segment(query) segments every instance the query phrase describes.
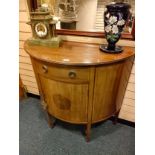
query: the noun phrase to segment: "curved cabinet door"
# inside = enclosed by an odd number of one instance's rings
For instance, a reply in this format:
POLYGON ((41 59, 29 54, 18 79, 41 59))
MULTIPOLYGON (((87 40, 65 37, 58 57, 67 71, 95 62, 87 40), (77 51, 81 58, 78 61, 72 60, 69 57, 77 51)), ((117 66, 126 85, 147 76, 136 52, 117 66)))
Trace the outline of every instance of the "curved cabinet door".
POLYGON ((65 82, 53 80, 48 78, 41 75, 39 75, 39 79, 41 83, 42 91, 44 95, 44 99, 47 104, 48 112, 55 117, 59 119, 67 121, 73 123, 86 123, 87 121, 87 114, 88 94, 88 84, 82 84, 76 83, 76 84, 65 82))
POLYGON ((97 67, 96 66, 95 81, 94 89, 93 108, 93 113, 92 122, 97 122, 105 119, 112 115, 116 112, 116 102, 115 102, 117 95, 118 88, 120 80, 123 67, 123 62, 119 62, 121 63, 117 63, 103 66, 97 67))

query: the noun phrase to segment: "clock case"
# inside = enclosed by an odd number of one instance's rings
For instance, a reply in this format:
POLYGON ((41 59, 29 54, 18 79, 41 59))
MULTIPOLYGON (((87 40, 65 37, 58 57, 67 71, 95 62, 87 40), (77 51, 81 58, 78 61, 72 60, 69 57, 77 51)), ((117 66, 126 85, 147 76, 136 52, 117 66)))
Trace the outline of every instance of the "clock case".
POLYGON ((51 15, 49 11, 45 11, 43 12, 39 11, 37 12, 30 12, 30 22, 26 23, 30 25, 31 25, 32 31, 32 33, 33 37, 29 39, 28 38, 28 43, 36 45, 41 45, 51 47, 59 47, 61 43, 61 39, 57 36, 55 29, 56 31, 56 22, 57 21, 53 20, 53 16, 51 15), (46 35, 43 37, 39 37, 36 32, 35 30, 35 26, 39 23, 41 23, 45 25, 47 29, 47 35, 46 35))

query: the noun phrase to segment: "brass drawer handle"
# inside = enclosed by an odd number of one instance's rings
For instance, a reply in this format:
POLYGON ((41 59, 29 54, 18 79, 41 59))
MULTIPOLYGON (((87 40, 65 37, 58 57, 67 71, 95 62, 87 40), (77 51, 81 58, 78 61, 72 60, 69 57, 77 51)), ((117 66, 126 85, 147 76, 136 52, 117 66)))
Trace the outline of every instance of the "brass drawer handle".
POLYGON ((48 67, 45 65, 43 65, 42 68, 44 73, 47 73, 48 71, 48 67))
POLYGON ((68 76, 72 79, 76 78, 76 72, 74 71, 70 71, 68 74, 68 76))

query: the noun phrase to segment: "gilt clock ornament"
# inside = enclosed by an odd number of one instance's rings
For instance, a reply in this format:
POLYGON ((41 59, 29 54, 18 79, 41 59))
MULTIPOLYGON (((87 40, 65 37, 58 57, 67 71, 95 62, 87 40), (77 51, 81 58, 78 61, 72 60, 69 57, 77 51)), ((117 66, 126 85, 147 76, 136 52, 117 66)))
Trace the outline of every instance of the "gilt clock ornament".
POLYGON ((57 23, 59 19, 53 15, 50 14, 47 7, 40 7, 39 9, 34 12, 30 12, 30 22, 27 23, 30 24, 32 29, 32 33, 33 37, 29 39, 28 38, 28 42, 31 44, 40 45, 51 47, 59 47, 61 43, 61 39, 56 35, 56 23, 57 23))
POLYGON ((121 32, 122 32, 128 18, 130 12, 129 10, 131 6, 129 4, 121 2, 119 3, 117 3, 114 2, 106 6, 106 11, 104 13, 104 25, 105 37, 108 43, 108 45, 100 45, 100 50, 107 53, 119 53, 123 51, 122 47, 114 45, 119 41, 117 40, 119 40, 121 36, 121 32))

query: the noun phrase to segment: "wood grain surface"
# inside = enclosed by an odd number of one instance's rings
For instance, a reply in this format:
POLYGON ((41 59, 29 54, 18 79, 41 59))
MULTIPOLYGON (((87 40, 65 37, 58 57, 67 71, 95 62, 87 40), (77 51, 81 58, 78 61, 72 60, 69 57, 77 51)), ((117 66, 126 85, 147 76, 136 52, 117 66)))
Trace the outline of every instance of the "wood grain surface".
POLYGON ((47 102, 48 107, 47 107, 50 114, 59 119, 64 120, 68 122, 77 123, 86 123, 87 121, 87 114, 88 94, 88 84, 74 84, 61 82, 52 80, 44 77, 40 75, 39 78, 39 79, 41 83, 42 91, 44 93, 44 97, 46 104, 47 102))
POLYGON ((130 47, 123 47, 124 51, 122 53, 118 54, 110 54, 102 52, 99 49, 99 45, 97 44, 91 44, 74 42, 70 42, 64 41, 60 48, 50 48, 42 46, 29 45, 28 42, 25 42, 25 46, 24 44, 25 49, 30 55, 31 57, 48 62, 56 64, 68 65, 85 66, 96 65, 107 64, 117 62, 128 58, 134 55, 134 48, 130 47))
POLYGON ((124 61, 121 61, 121 62, 113 64, 96 67, 95 82, 94 90, 93 105, 93 113, 92 122, 96 122, 100 120, 104 119, 118 111, 116 108, 117 107, 116 103, 116 99, 117 93, 119 87, 120 81, 120 79, 122 75, 122 70, 124 63, 124 61))
MULTIPOLYGON (((51 48, 40 46, 29 45, 28 42, 25 42, 25 49, 30 56, 32 63, 37 82, 43 105, 44 110, 49 114, 58 119, 63 120, 67 122, 81 124, 86 124, 86 140, 89 141, 90 139, 91 127, 92 124, 106 119, 114 115, 114 116, 118 117, 118 112, 120 111, 124 96, 126 95, 125 92, 131 71, 133 63, 134 57, 134 48, 128 47, 123 47, 124 51, 119 54, 109 54, 99 51, 99 45, 95 44, 82 43, 74 42, 64 42, 60 48, 51 48)), ((129 85, 128 87, 131 96, 133 97, 132 91, 132 86, 129 85)), ((38 86, 30 84, 35 88, 38 86)), ((28 84, 31 82, 24 82, 28 84)), ((22 71, 22 67, 20 70, 22 71)), ((31 70, 28 72, 32 72, 31 70)))

